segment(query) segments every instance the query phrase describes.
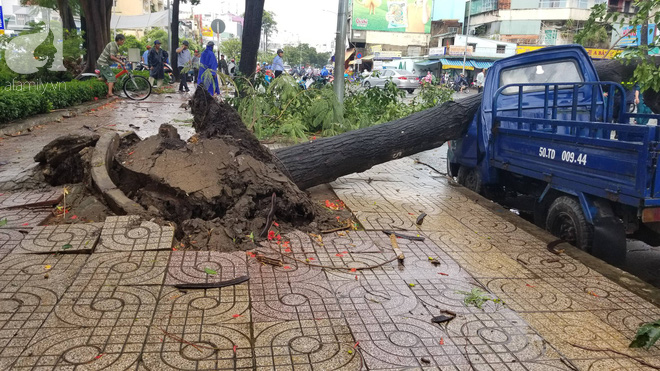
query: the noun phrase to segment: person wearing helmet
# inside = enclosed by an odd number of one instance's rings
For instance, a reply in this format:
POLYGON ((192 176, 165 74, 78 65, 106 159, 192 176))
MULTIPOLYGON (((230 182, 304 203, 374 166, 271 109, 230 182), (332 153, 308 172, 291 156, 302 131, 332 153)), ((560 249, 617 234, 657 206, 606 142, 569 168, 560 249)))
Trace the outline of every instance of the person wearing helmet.
POLYGON ((272 65, 272 70, 273 68, 275 78, 279 77, 284 71, 283 52, 282 48, 277 50, 277 55, 274 57, 272 65))

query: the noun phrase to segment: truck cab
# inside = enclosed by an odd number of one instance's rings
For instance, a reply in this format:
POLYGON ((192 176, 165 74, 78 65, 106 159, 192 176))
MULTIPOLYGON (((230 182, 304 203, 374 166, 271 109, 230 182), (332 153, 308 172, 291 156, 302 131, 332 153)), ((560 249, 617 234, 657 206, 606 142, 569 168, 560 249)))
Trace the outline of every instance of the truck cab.
POLYGON ((449 143, 447 171, 466 187, 490 197, 522 196, 532 200, 530 207, 535 223, 562 239, 609 261, 618 262, 625 258, 627 233, 634 233, 643 222, 657 231, 660 218, 660 179, 657 170, 659 133, 656 126, 633 124, 642 119, 659 119, 659 115, 637 115, 626 112, 625 91, 619 84, 600 81, 589 56, 583 47, 574 45, 545 48, 498 61, 487 71, 481 107, 462 137, 449 143))

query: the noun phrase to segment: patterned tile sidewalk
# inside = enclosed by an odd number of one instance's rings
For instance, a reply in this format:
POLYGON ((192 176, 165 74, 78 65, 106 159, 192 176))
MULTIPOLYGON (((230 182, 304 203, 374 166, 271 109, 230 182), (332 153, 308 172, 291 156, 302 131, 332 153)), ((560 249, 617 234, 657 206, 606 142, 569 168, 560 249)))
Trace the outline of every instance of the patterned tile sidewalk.
MULTIPOLYGON (((614 353, 586 351, 570 344, 617 350, 660 366, 660 350, 630 351, 627 347, 639 323, 658 319, 659 309, 566 255, 551 255, 544 243, 483 206, 408 158, 380 165, 367 172, 342 178, 332 185, 367 230, 327 234, 320 240, 300 232, 287 234, 290 249, 269 245, 252 252, 284 260, 283 266, 261 265, 251 253, 172 251, 173 229, 131 217, 110 217, 104 223, 38 226, 43 208, 31 209, 24 215, 11 208, 0 208, 0 215, 11 215, 16 221, 0 229, 0 369, 171 370, 517 370, 579 370, 644 369, 637 361, 614 353), (487 291, 490 298, 504 300, 504 306, 488 300, 481 309, 463 304, 464 295, 476 287, 487 291), (396 261, 390 238, 383 230, 426 237, 424 241, 396 240, 405 257, 403 265, 396 261), (249 274, 249 281, 231 286, 217 287, 220 282, 249 274), (433 324, 431 318, 455 312, 456 318, 444 324, 433 324), (180 284, 205 284, 205 289, 178 289, 180 284), (414 221, 421 212, 428 214, 419 229, 414 221)), ((40 197, 9 197, 5 199, 39 203, 40 197)))

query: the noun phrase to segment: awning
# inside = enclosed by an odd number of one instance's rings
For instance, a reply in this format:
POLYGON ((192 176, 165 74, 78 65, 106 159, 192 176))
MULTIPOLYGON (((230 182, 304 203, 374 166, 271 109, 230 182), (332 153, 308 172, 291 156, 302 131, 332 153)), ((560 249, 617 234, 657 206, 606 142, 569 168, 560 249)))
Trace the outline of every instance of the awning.
POLYGON ((421 60, 423 61, 415 62, 415 65, 424 66, 430 66, 435 64, 440 63, 440 60, 421 60))
POLYGON ((160 12, 150 13, 142 15, 127 16, 116 14, 112 14, 110 23, 111 29, 143 29, 151 27, 168 27, 168 11, 162 11, 160 12))
MULTIPOLYGON (((442 59, 438 60, 442 63, 442 69, 463 69, 463 60, 451 59, 442 59)), ((474 70, 474 68, 470 63, 469 61, 466 61, 465 68, 465 70, 474 70)))
POLYGON ((493 62, 487 61, 469 60, 469 63, 473 65, 472 66, 478 69, 483 69, 490 68, 493 64, 493 62))

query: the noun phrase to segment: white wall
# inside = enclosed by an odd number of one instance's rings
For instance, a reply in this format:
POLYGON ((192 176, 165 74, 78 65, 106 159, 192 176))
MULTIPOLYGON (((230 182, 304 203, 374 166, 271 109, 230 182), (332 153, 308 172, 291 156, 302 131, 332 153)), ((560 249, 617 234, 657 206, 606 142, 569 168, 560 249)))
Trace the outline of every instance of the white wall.
POLYGON ((430 34, 405 33, 372 31, 367 31, 366 38, 366 43, 371 44, 384 44, 400 46, 419 45, 424 46, 428 45, 430 34))
MULTIPOLYGON (((469 44, 476 44, 476 47, 473 56, 477 57, 500 58, 511 56, 516 54, 516 49, 517 45, 514 43, 502 42, 494 40, 485 39, 473 37, 468 37, 467 42, 469 44), (497 45, 505 45, 505 53, 497 53, 497 45)), ((465 35, 455 35, 454 45, 459 45, 466 46, 466 38, 465 35)))

